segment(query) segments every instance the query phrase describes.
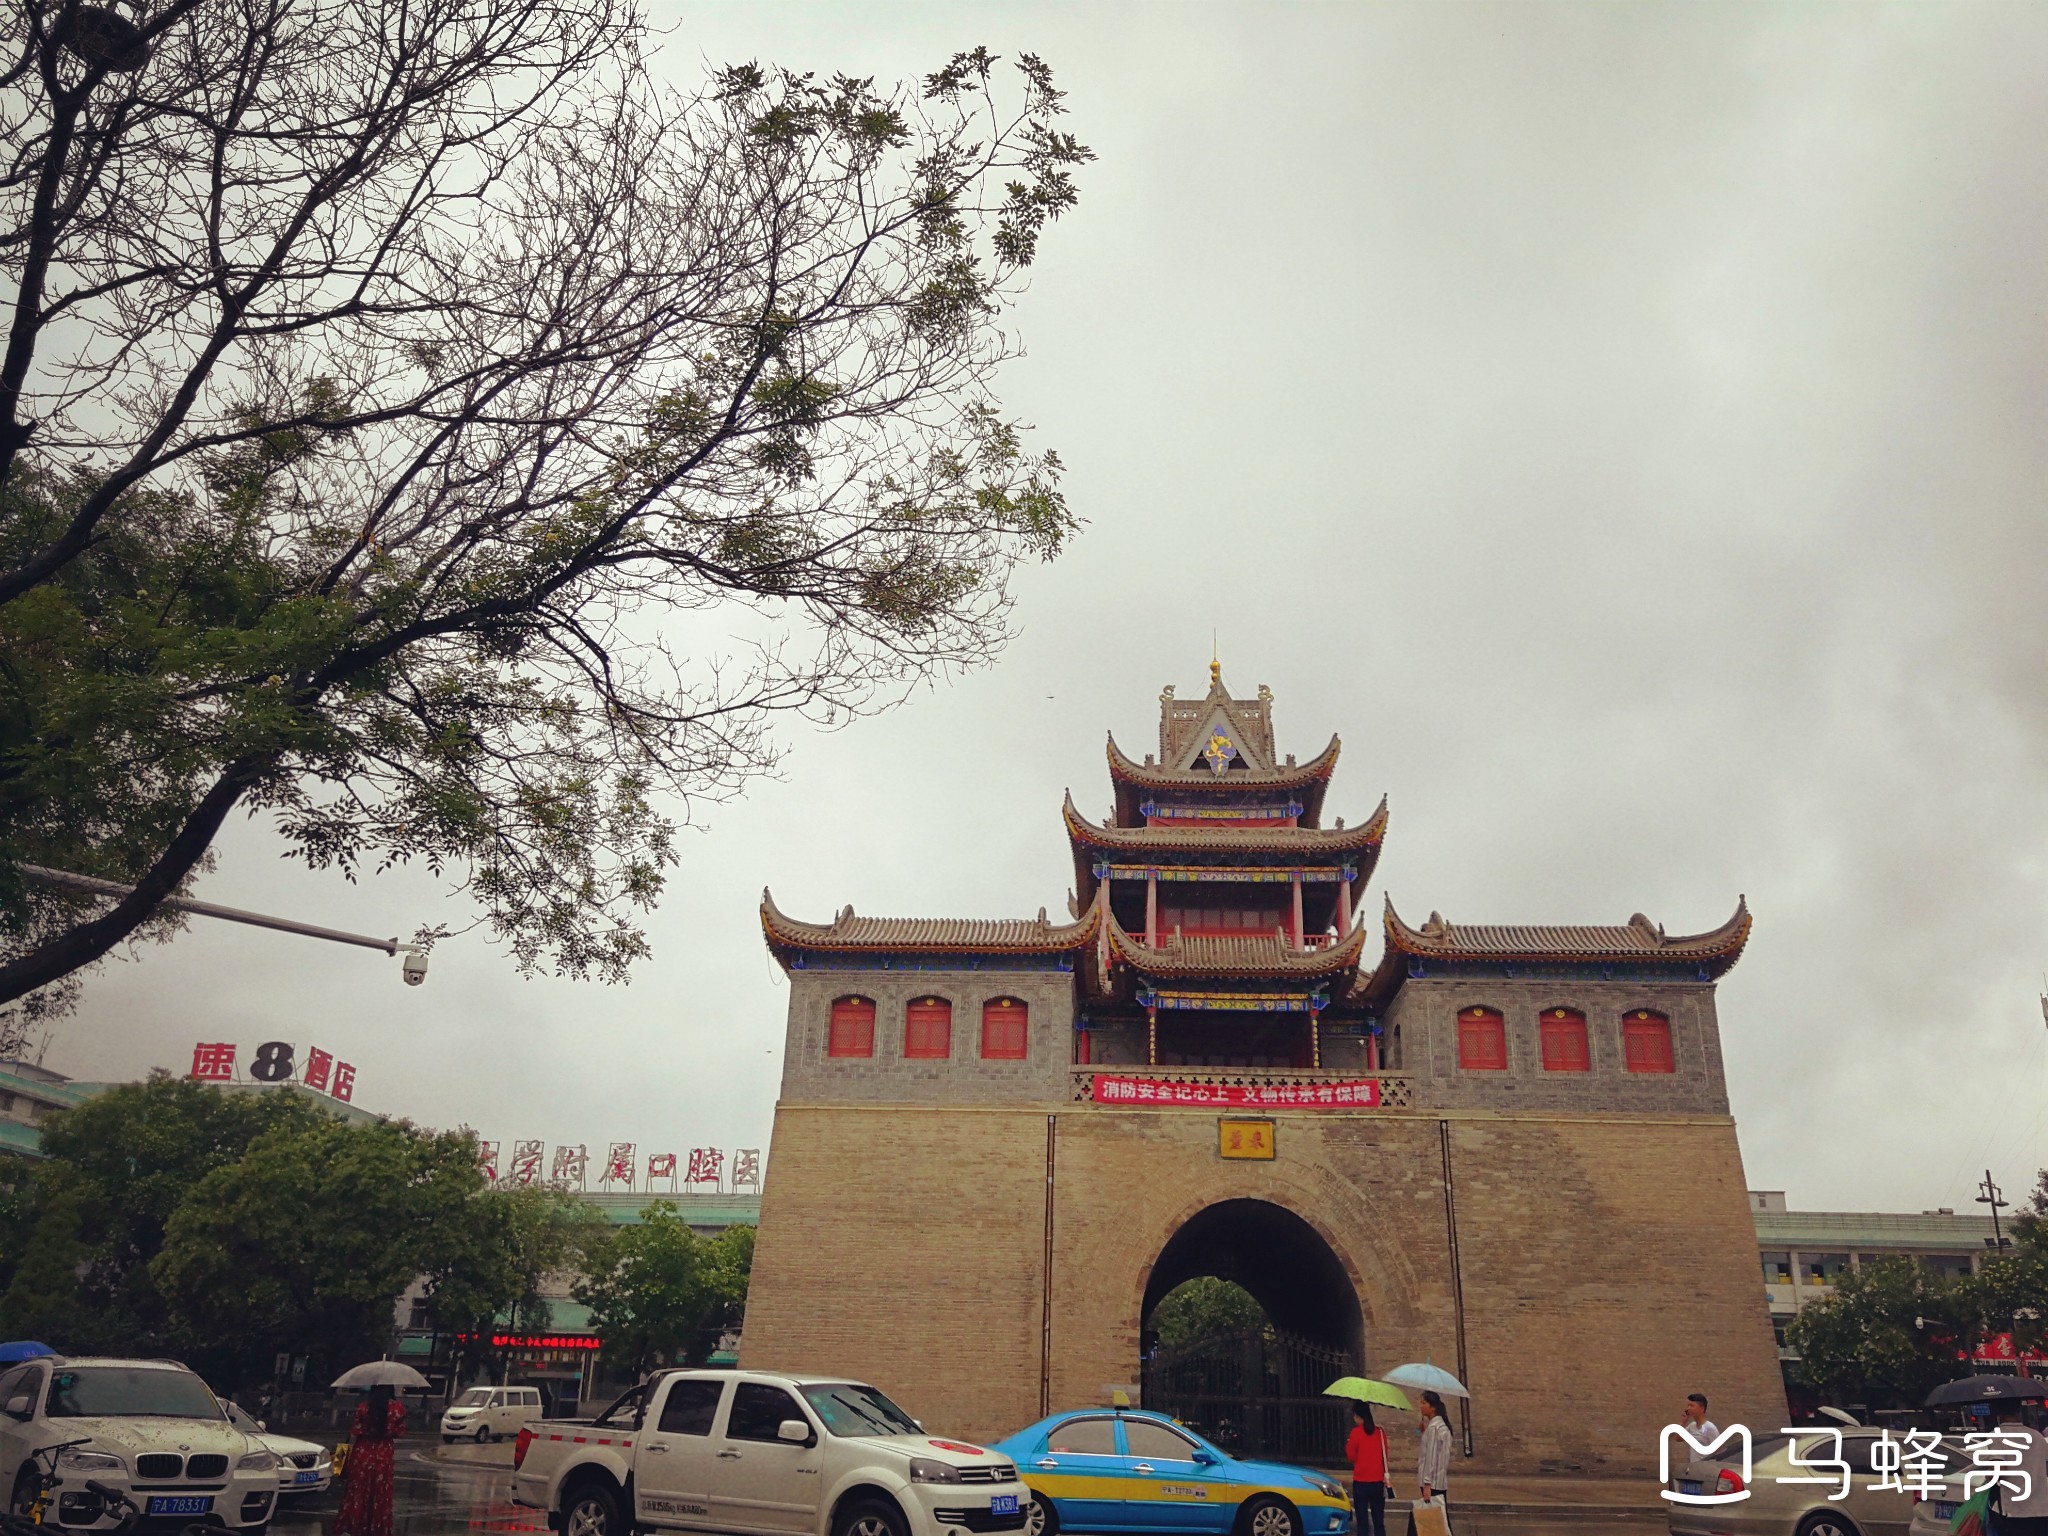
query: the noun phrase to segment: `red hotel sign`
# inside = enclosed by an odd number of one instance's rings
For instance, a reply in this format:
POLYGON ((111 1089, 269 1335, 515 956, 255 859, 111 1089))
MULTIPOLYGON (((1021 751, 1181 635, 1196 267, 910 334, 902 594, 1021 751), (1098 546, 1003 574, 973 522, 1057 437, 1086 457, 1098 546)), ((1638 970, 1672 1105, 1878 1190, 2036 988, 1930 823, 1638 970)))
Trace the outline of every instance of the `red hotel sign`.
POLYGON ((1239 1108, 1348 1108, 1377 1107, 1380 1103, 1379 1081, 1309 1082, 1248 1086, 1222 1083, 1184 1082, 1103 1074, 1094 1075, 1091 1094, 1092 1102, 1125 1105, 1158 1104, 1175 1106, 1239 1108))

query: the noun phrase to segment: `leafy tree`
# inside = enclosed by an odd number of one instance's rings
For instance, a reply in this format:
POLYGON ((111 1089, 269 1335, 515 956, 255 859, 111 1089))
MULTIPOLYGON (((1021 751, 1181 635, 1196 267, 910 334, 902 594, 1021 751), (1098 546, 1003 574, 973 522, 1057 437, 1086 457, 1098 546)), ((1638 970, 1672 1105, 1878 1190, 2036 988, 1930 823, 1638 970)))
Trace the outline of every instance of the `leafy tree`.
POLYGON ((208 1375, 238 1385, 268 1378, 275 1353, 309 1355, 316 1371, 343 1369, 388 1349, 397 1299, 454 1231, 473 1228, 470 1207, 484 1189, 473 1138, 466 1132, 434 1134, 403 1123, 350 1124, 330 1119, 314 1126, 282 1128, 258 1138, 238 1161, 213 1171, 193 1186, 166 1225, 164 1245, 150 1269, 186 1335, 197 1343, 208 1375))
POLYGON ((465 1204, 457 1217, 434 1229, 424 1264, 429 1312, 435 1329, 451 1341, 449 1361, 459 1381, 495 1372, 500 1358, 488 1341, 501 1322, 514 1333, 546 1332, 552 1325, 551 1308, 541 1289, 547 1278, 577 1267, 609 1231, 605 1218, 588 1205, 561 1191, 533 1188, 486 1189, 465 1204))
POLYGON ((81 28, 70 0, 23 0, 0 19, 11 67, 0 95, 0 265, 13 291, 0 367, 0 998, 62 1007, 67 980, 137 933, 203 863, 229 814, 270 812, 294 857, 347 874, 413 860, 464 879, 520 965, 618 979, 647 946, 637 923, 675 859, 673 819, 770 768, 779 711, 830 722, 898 700, 917 682, 988 659, 1008 635, 1009 579, 1020 561, 1055 556, 1075 530, 1052 453, 1032 453, 991 390, 1015 345, 1002 320, 1089 151, 1058 127, 1062 99, 1042 61, 964 51, 909 88, 732 65, 686 96, 653 79, 630 0, 452 0, 401 10, 349 0, 151 6, 132 48, 81 28), (122 899, 75 897, 26 880, 20 864, 46 864, 135 885, 122 899))
POLYGON ((1150 1321, 1161 1347, 1176 1347, 1212 1338, 1270 1329, 1267 1313, 1250 1293, 1235 1283, 1212 1276, 1200 1276, 1182 1283, 1169 1292, 1155 1308, 1150 1321))
POLYGON ((591 1311, 591 1326, 604 1339, 604 1359, 610 1367, 635 1377, 660 1364, 701 1362, 715 1346, 721 1330, 741 1320, 755 1243, 752 1227, 730 1227, 713 1240, 699 1237, 680 1218, 673 1202, 656 1201, 643 1210, 639 1224, 617 1228, 586 1255, 587 1273, 572 1294, 591 1311))
POLYGON ((1876 1406, 1918 1406, 1933 1387, 1966 1372, 1958 1357, 1973 1348, 1986 1332, 1983 1290, 1977 1277, 1947 1278, 1906 1256, 1877 1261, 1840 1276, 1830 1296, 1801 1310, 1787 1328, 1787 1341, 1800 1357, 1794 1371, 1803 1382, 1842 1401, 1863 1402, 1876 1406))
POLYGON ((166 1226, 192 1188, 213 1172, 236 1162, 261 1135, 319 1124, 328 1118, 311 1100, 293 1093, 233 1093, 159 1073, 144 1083, 119 1087, 46 1121, 41 1134, 46 1160, 17 1180, 0 1213, 0 1321, 11 1336, 37 1337, 76 1351, 158 1354, 176 1352, 182 1342, 149 1266, 163 1247, 166 1226))

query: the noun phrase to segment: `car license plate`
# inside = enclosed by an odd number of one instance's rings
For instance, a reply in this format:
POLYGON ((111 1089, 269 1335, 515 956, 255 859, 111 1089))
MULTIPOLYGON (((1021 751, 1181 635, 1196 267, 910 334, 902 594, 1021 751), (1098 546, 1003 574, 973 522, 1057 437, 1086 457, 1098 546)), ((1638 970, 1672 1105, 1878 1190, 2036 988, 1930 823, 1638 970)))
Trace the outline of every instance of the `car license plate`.
POLYGON ((1935 1518, 1939 1521, 1952 1521, 1959 1507, 1957 1503, 1951 1502, 1935 1501, 1934 1506, 1935 1518))
POLYGON ((1018 1497, 1014 1495, 994 1495, 991 1501, 991 1515, 1012 1515, 1017 1513, 1019 1509, 1018 1497))
POLYGON ((294 1484, 312 1484, 318 1482, 319 1476, 318 1471, 301 1471, 295 1474, 294 1484))
POLYGON ((164 1496, 151 1496, 148 1501, 147 1513, 152 1516, 192 1516, 208 1514, 211 1510, 213 1501, 210 1496, 190 1497, 164 1496))
POLYGON ((1700 1496, 1702 1488, 1701 1482, 1694 1480, 1680 1480, 1679 1485, 1679 1492, 1683 1495, 1694 1497, 1700 1496))

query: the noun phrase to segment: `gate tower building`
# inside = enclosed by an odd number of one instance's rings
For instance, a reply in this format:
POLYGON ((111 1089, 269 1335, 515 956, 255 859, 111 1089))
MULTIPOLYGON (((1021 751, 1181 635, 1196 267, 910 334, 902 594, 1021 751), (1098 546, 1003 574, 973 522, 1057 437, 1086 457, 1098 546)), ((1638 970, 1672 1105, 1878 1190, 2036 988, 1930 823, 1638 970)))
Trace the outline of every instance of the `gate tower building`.
POLYGON ((1201 700, 1162 693, 1158 751, 1138 762, 1108 743, 1113 805, 1100 823, 1064 806, 1076 877, 1065 920, 871 919, 844 907, 830 923, 801 922, 763 896, 764 937, 791 981, 784 1065, 741 1361, 873 1380, 936 1428, 994 1439, 1054 1408, 1100 1403, 1119 1388, 1213 1429, 1225 1417, 1250 1450, 1335 1458, 1340 1410, 1314 1400, 1317 1373, 1431 1359, 1463 1376, 1475 1397, 1461 1427, 1473 1466, 1496 1472, 1653 1472, 1659 1431, 1688 1392, 1706 1391, 1718 1421, 1775 1430, 1785 1406, 1721 1062, 1713 993, 1751 929, 1742 903, 1719 929, 1675 937, 1639 914, 1616 926, 1409 925, 1387 903, 1377 961, 1366 965, 1365 891, 1389 825, 1385 800, 1356 826, 1323 816, 1339 742, 1302 764, 1275 753, 1271 690, 1232 698, 1215 664, 1201 700), (1169 1290, 1203 1274, 1248 1288, 1274 1322, 1283 1358, 1237 1371, 1224 1394, 1141 1364, 1147 1318, 1169 1290))

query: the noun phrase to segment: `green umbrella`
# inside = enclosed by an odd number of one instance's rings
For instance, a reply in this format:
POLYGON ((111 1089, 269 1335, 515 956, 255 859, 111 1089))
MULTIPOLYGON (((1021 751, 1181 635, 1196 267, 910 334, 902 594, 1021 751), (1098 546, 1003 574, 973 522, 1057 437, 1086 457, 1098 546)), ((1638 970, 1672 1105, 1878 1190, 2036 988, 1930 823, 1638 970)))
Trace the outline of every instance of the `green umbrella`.
POLYGON ((1323 1395, 1385 1405, 1411 1411, 1413 1405, 1398 1387, 1385 1382, 1352 1376, 1339 1379, 1323 1389, 1323 1395))

